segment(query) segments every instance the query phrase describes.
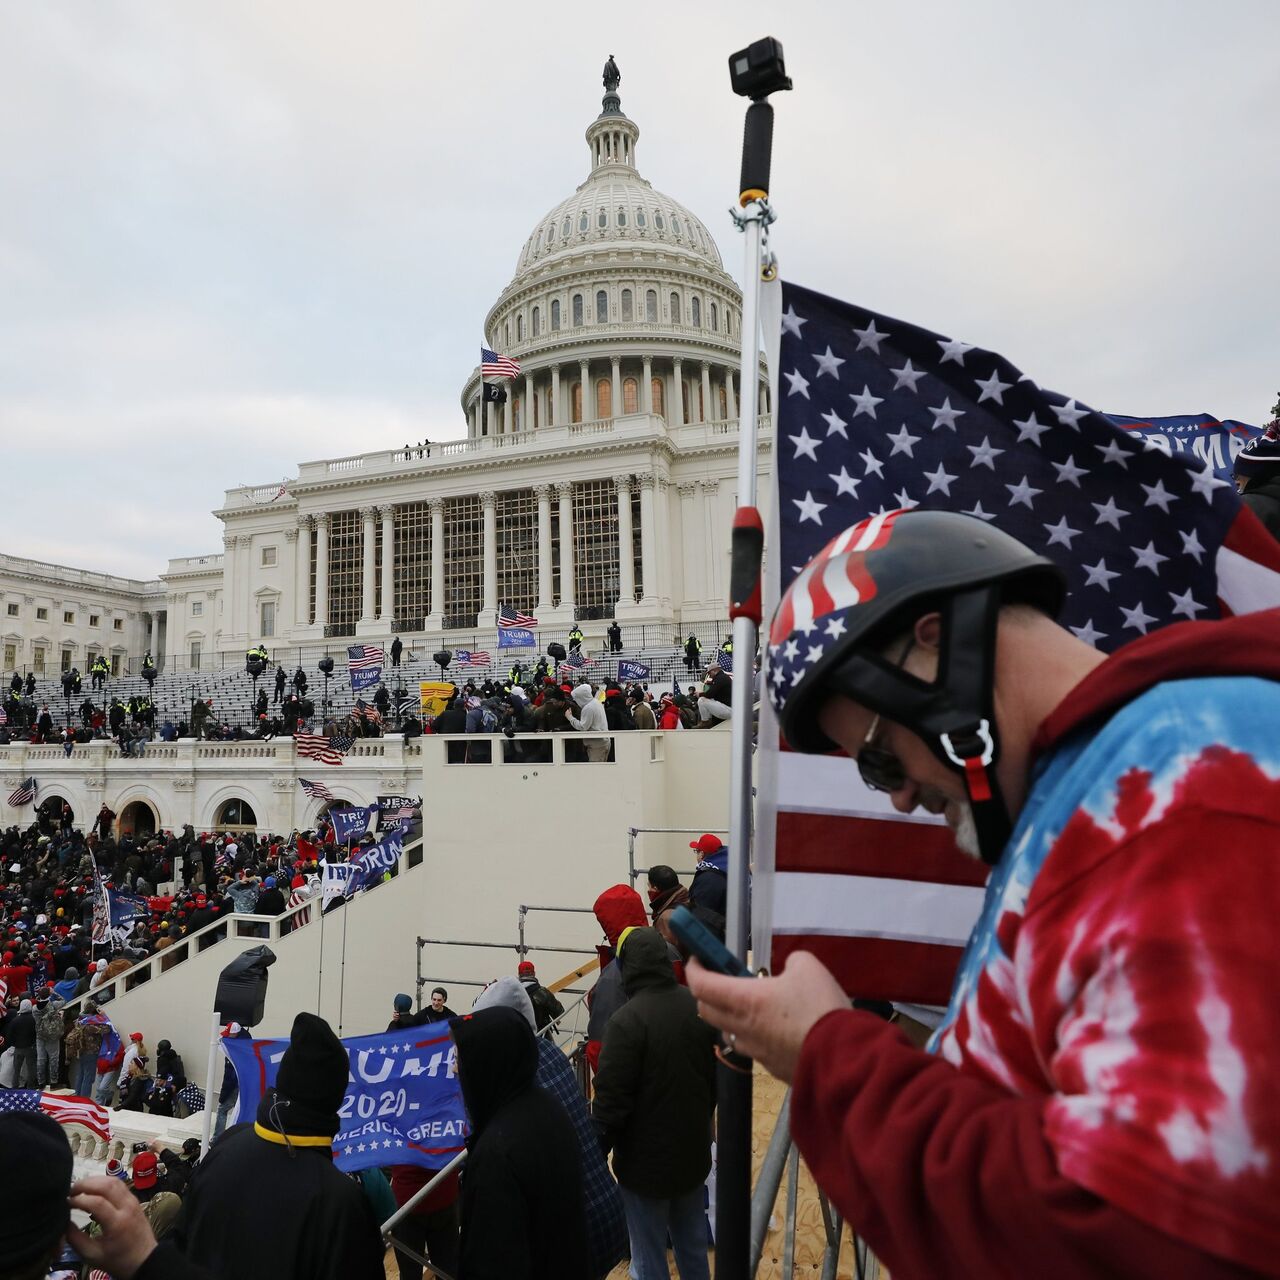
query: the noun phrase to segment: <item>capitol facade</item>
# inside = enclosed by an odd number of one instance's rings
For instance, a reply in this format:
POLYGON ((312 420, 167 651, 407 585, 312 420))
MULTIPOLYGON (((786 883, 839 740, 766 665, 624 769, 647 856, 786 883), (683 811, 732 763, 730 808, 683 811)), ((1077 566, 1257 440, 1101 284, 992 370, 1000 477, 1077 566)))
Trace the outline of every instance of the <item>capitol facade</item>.
MULTIPOLYGON (((423 647, 490 644, 500 604, 537 617, 545 639, 579 622, 590 637, 616 618, 623 626, 641 624, 648 643, 727 616, 728 532, 736 504, 741 296, 703 222, 643 179, 637 166, 638 129, 611 90, 585 133, 591 168, 575 192, 539 219, 520 250, 514 276, 484 319, 485 345, 519 363, 516 379, 483 379, 477 366, 461 389, 466 438, 302 463, 288 482, 229 490, 216 514, 225 526, 223 552, 171 561, 158 580, 145 583, 0 555, 0 614, 4 671, 82 669, 100 652, 119 670, 135 670, 145 648, 175 671, 217 665, 260 641, 272 650, 311 649, 346 638, 384 643, 394 632, 423 647)), ((770 473, 769 432, 761 430, 760 476, 770 473)), ((763 365, 758 370, 762 411, 770 409, 763 365)))

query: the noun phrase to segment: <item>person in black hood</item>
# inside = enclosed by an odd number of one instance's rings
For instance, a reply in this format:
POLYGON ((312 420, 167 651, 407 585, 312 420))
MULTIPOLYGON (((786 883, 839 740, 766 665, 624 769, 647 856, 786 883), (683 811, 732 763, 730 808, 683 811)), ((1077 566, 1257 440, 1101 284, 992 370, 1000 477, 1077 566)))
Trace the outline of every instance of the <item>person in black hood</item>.
POLYGON ((558 1102, 535 1085, 539 1056, 533 1030, 522 1015, 510 1007, 492 1007, 450 1022, 457 1051, 458 1077, 471 1126, 461 1200, 460 1276, 467 1280, 537 1280, 554 1275, 559 1280, 587 1280, 588 1272, 583 1180, 577 1140, 570 1120, 558 1102))
POLYGON ((254 1122, 234 1125, 213 1146, 193 1174, 173 1236, 182 1253, 216 1273, 244 1280, 384 1280, 383 1247, 379 1226, 359 1186, 333 1166, 332 1140, 339 1127, 338 1109, 346 1091, 350 1067, 347 1052, 325 1020, 306 1012, 297 1014, 274 1087, 264 1093, 254 1122), (244 1235, 246 1213, 270 1205, 270 1229, 254 1232, 248 1248, 244 1235))
POLYGON ((166 1039, 158 1042, 156 1056, 155 1072, 157 1079, 169 1078, 176 1090, 182 1089, 187 1083, 183 1061, 180 1055, 174 1050, 170 1041, 166 1039))
POLYGON ((613 1151, 613 1168, 623 1198, 631 1244, 632 1265, 641 1280, 667 1275, 666 1244, 670 1236, 682 1280, 705 1280, 709 1275, 703 1186, 711 1166, 712 1117, 716 1099, 715 1031, 699 1017, 693 995, 675 982, 665 940, 655 928, 628 929, 620 940, 617 956, 628 1001, 607 1022, 597 1075, 592 1119, 604 1149, 613 1151))

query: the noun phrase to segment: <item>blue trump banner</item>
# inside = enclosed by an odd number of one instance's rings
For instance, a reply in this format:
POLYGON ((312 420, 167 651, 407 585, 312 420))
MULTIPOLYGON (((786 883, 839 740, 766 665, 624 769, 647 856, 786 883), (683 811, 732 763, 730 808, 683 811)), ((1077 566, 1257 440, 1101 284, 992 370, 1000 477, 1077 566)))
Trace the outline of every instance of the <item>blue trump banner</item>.
POLYGON ((335 841, 340 844, 344 844, 365 834, 378 810, 376 806, 360 807, 330 810, 328 815, 333 822, 335 833, 335 841))
POLYGON ((370 887, 382 880, 384 874, 395 867, 403 850, 403 837, 399 831, 387 833, 385 838, 367 849, 358 857, 351 859, 351 865, 357 869, 349 893, 370 887))
POLYGON ((351 669, 350 673, 351 687, 355 693, 377 685, 381 678, 381 667, 377 668, 351 669))
POLYGON ((1207 414, 1198 414, 1145 419, 1119 415, 1106 415, 1111 422, 1142 440, 1147 448, 1156 449, 1168 455, 1182 453, 1197 458, 1219 478, 1232 483, 1235 456, 1250 440, 1262 433, 1260 428, 1234 420, 1218 420, 1207 414))
POLYGON ((618 664, 617 678, 620 683, 630 681, 642 681, 650 678, 651 669, 648 664, 635 661, 620 660, 618 664))
POLYGON ((534 647, 536 643, 536 638, 532 629, 517 627, 502 627, 497 631, 499 649, 512 648, 534 647))
MULTIPOLYGON (((348 1087, 339 1111, 339 1130, 333 1141, 334 1163, 345 1172, 397 1164, 413 1164, 439 1170, 464 1147, 468 1128, 456 1068, 456 1050, 446 1023, 438 1023, 342 1040, 350 1063, 348 1087)), ((289 1044, 288 1039, 226 1039, 221 1042, 234 1068, 240 1088, 239 1119, 252 1119, 264 1093, 274 1085, 279 1065, 289 1044)))

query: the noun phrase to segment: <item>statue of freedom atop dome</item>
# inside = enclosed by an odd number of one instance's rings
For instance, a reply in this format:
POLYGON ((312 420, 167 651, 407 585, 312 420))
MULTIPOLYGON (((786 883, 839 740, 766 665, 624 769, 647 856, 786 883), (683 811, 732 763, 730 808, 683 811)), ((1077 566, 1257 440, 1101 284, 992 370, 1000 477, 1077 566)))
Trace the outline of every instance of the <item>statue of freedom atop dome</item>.
POLYGON ((610 93, 616 92, 621 80, 620 72, 612 54, 610 54, 603 71, 603 85, 606 91, 610 93))

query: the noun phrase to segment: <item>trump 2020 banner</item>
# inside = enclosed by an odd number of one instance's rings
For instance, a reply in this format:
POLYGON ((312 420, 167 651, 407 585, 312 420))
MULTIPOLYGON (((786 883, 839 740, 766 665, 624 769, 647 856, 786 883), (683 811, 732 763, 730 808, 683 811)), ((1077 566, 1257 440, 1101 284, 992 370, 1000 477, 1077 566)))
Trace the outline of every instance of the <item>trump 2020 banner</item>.
POLYGON ((536 643, 536 638, 534 633, 531 629, 518 627, 500 627, 497 632, 498 644, 499 649, 534 647, 536 643))
POLYGON ((1253 438, 1261 434, 1261 428, 1233 420, 1218 420, 1207 414, 1197 414, 1144 419, 1120 415, 1107 415, 1110 421, 1143 441, 1146 448, 1157 449, 1166 454, 1182 453, 1196 458, 1222 480, 1232 484, 1235 456, 1253 438))
POLYGON ((617 678, 620 683, 635 681, 643 681, 650 678, 651 669, 649 665, 641 662, 628 660, 620 660, 618 664, 618 673, 617 678))
POLYGON ((364 835, 378 812, 377 806, 353 807, 341 809, 330 809, 328 816, 333 821, 336 843, 345 844, 364 835))
MULTIPOLYGON (((345 1172, 397 1164, 415 1164, 439 1170, 464 1148, 467 1124, 457 1072, 456 1049, 446 1023, 436 1023, 386 1033, 342 1039, 350 1062, 348 1087, 339 1111, 339 1130, 333 1141, 334 1163, 345 1172)), ((279 1065, 289 1045, 288 1039, 226 1039, 221 1042, 236 1072, 240 1090, 238 1119, 252 1118, 265 1091, 274 1086, 279 1065)))

